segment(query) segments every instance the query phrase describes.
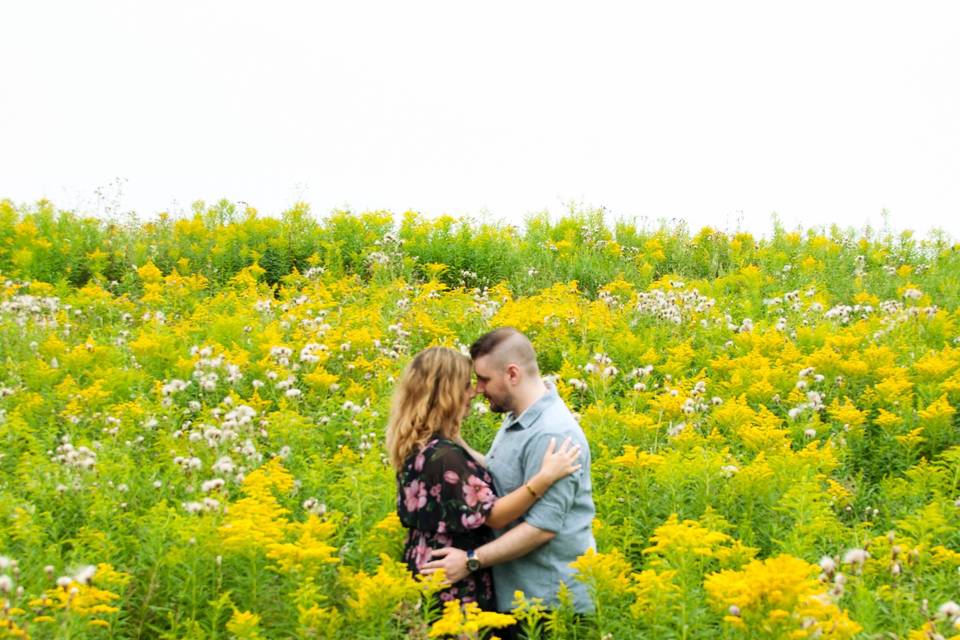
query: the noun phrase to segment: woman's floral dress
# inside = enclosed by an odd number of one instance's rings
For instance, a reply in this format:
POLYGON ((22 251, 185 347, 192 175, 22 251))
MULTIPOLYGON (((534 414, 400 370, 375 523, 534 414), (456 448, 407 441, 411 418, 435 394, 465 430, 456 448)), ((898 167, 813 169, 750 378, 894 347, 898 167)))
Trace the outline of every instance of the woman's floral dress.
MULTIPOLYGON (((403 557, 412 572, 418 573, 421 566, 431 560, 431 550, 450 546, 464 550, 475 549, 492 539, 492 532, 484 523, 496 499, 492 479, 486 470, 474 461, 464 448, 449 439, 436 438, 429 441, 418 453, 411 455, 398 475, 398 494, 397 507, 399 518, 408 531, 403 557)), ((465 578, 439 594, 442 601, 458 598, 463 602, 475 601, 484 610, 494 610, 496 606, 491 569, 484 568, 470 574, 465 578)))

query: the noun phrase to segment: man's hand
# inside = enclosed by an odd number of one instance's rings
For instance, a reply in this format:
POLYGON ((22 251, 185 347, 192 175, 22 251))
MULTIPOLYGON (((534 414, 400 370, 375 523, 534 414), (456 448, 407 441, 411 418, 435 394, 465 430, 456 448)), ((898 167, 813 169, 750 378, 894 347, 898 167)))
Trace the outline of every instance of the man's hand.
POLYGON ((469 573, 466 564, 467 557, 465 551, 460 549, 449 547, 444 548, 431 551, 431 556, 435 559, 423 565, 420 571, 424 574, 429 574, 434 572, 439 569, 444 569, 447 583, 453 584, 465 578, 469 573))

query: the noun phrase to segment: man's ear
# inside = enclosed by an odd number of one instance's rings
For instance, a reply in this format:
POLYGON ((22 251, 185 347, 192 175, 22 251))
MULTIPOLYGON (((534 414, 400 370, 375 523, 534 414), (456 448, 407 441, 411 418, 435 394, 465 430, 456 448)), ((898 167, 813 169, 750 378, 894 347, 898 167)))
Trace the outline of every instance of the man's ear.
POLYGON ((507 365, 506 370, 507 378, 511 384, 516 384, 520 381, 521 377, 521 371, 519 366, 515 363, 511 363, 507 365))

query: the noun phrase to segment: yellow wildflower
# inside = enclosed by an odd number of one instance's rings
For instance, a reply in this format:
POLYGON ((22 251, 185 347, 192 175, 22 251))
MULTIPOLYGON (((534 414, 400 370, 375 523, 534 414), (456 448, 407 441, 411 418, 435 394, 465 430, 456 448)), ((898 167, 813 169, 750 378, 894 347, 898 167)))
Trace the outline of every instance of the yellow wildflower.
POLYGON ((528 599, 522 590, 516 590, 514 593, 513 608, 511 613, 521 624, 526 623, 533 623, 539 619, 547 610, 543 603, 543 599, 534 597, 528 599))
POLYGON ((664 458, 660 455, 638 450, 637 446, 629 445, 625 445, 624 450, 624 454, 613 459, 610 463, 629 468, 641 468, 658 466, 664 463, 664 458))
POLYGON ((897 401, 906 402, 911 396, 913 384, 907 376, 905 370, 897 368, 888 371, 884 379, 877 383, 875 386, 878 396, 888 403, 893 403, 897 401))
POLYGON ((231 618, 226 625, 228 630, 239 640, 256 640, 261 638, 259 628, 260 616, 248 611, 242 611, 235 609, 231 618))
POLYGON ((146 283, 154 283, 159 282, 162 278, 162 273, 150 259, 147 263, 140 267, 137 267, 136 270, 141 279, 146 283))
MULTIPOLYGON (((88 616, 117 613, 119 608, 110 604, 120 599, 120 594, 88 584, 72 581, 65 586, 53 588, 45 591, 42 597, 30 600, 29 605, 33 608, 51 608, 55 610, 68 610, 83 616, 88 616)), ((114 578, 113 583, 117 584, 129 579, 129 575, 110 570, 105 570, 106 576, 104 582, 109 584, 110 578, 114 578)), ((109 565, 99 565, 103 567, 109 567, 109 565)))
POLYGON ((891 430, 895 427, 900 425, 903 421, 902 417, 882 408, 878 410, 878 414, 874 421, 878 426, 887 431, 891 430))
POLYGON ((908 434, 895 436, 895 439, 901 444, 908 448, 918 445, 926 440, 921 434, 923 433, 923 427, 919 427, 912 430, 908 434))
POLYGON ((754 560, 738 571, 726 570, 708 575, 703 584, 714 607, 726 613, 724 620, 746 630, 755 637, 795 637, 850 638, 862 629, 828 598, 821 583, 814 578, 821 568, 796 557, 784 554, 767 560, 754 560))
POLYGON ((225 550, 241 551, 263 548, 282 542, 287 521, 285 517, 288 512, 279 502, 273 494, 274 490, 284 493, 289 492, 294 482, 293 478, 283 467, 279 458, 275 458, 252 472, 243 480, 243 490, 247 497, 231 504, 224 523, 219 529, 225 550))
POLYGON ((494 612, 482 611, 475 601, 461 606, 460 600, 454 599, 445 603, 443 615, 431 627, 428 637, 454 636, 472 638, 479 638, 481 630, 508 627, 517 621, 512 615, 494 612))
POLYGON ((340 637, 339 633, 343 625, 343 619, 338 609, 331 607, 321 607, 315 604, 308 607, 298 606, 298 622, 300 626, 301 637, 331 638, 331 639, 340 637))
POLYGON ((735 430, 736 434, 747 448, 753 451, 767 451, 780 450, 789 447, 790 432, 782 427, 782 420, 763 405, 750 421, 744 424, 740 424, 735 430))
POLYGON ((851 427, 859 427, 866 421, 866 414, 860 410, 851 402, 849 398, 845 398, 844 403, 840 403, 839 399, 835 399, 829 408, 829 412, 832 418, 838 422, 843 424, 847 424, 851 427))
POLYGON ((681 588, 672 580, 677 572, 672 570, 658 572, 652 568, 641 572, 632 574, 632 583, 628 590, 636 597, 630 608, 631 614, 634 618, 647 620, 662 614, 681 593, 681 588))
POLYGON ((697 522, 692 520, 679 521, 677 514, 672 514, 665 523, 656 528, 650 540, 653 544, 642 552, 653 556, 652 564, 657 567, 664 566, 683 566, 689 557, 708 558, 714 556, 719 548, 730 544, 733 540, 729 535, 708 529, 697 522))
POLYGON ((919 411, 918 414, 927 424, 946 425, 950 424, 952 416, 956 413, 956 409, 951 405, 946 395, 943 395, 933 402, 926 408, 919 411))
POLYGON ((321 367, 304 376, 304 381, 313 388, 320 390, 328 390, 334 384, 338 383, 339 379, 337 375, 330 373, 321 367))
POLYGON ((599 553, 591 548, 569 565, 577 571, 575 578, 584 583, 595 593, 617 593, 625 591, 629 584, 628 574, 630 570, 630 565, 617 549, 609 553, 599 553))
POLYGON ((386 612, 391 612, 403 601, 418 601, 423 590, 422 584, 413 577, 405 564, 394 560, 388 556, 380 554, 381 563, 374 575, 361 571, 354 573, 348 568, 341 569, 340 580, 352 591, 352 596, 347 598, 347 604, 353 616, 359 619, 364 620, 379 616, 386 612))
POLYGON ((334 534, 335 527, 332 523, 323 521, 315 514, 310 514, 305 523, 290 523, 286 529, 298 537, 295 542, 285 543, 271 543, 266 545, 267 557, 277 562, 279 569, 283 572, 297 571, 312 574, 324 565, 337 563, 340 559, 334 555, 338 549, 325 542, 334 534))
POLYGON ((391 512, 375 525, 373 529, 382 530, 391 533, 403 531, 404 528, 396 512, 391 512))

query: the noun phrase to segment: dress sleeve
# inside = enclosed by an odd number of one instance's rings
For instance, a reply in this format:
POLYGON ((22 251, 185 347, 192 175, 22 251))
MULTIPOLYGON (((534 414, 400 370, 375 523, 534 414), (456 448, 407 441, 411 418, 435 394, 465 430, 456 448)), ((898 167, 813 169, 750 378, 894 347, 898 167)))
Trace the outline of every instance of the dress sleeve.
POLYGON ((478 528, 484 525, 496 499, 496 495, 490 484, 483 468, 478 465, 460 447, 451 444, 437 447, 434 455, 425 463, 424 475, 427 480, 429 493, 439 502, 439 518, 436 525, 438 533, 461 533, 478 528))

